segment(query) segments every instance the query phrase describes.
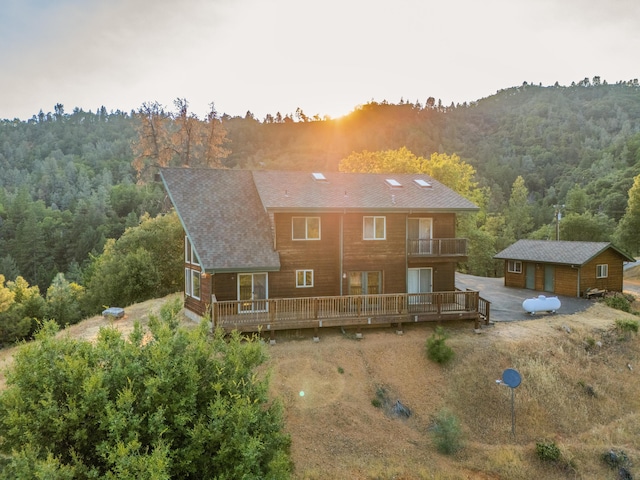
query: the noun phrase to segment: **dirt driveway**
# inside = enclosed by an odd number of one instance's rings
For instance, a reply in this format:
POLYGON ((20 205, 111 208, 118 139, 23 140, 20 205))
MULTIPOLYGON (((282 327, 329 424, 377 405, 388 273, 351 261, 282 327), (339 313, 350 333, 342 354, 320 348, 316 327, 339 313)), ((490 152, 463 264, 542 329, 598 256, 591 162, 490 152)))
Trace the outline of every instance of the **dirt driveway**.
MULTIPOLYGON (((582 312, 594 304, 594 300, 551 294, 544 292, 526 289, 521 289, 504 286, 504 278, 495 278, 479 277, 456 272, 456 287, 462 290, 469 289, 479 291, 481 297, 491 302, 490 317, 492 321, 511 321, 531 319, 532 315, 526 313, 522 307, 522 302, 527 299, 536 297, 540 295, 551 296, 558 296, 562 306, 556 312, 564 315, 582 312)), ((548 315, 547 313, 538 313, 532 317, 548 315)))

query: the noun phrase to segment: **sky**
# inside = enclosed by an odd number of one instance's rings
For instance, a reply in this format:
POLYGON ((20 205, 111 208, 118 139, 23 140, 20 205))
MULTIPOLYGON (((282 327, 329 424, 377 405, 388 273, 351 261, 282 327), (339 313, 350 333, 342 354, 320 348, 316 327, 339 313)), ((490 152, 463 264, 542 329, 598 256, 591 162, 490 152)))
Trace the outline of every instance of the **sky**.
POLYGON ((108 111, 136 111, 144 102, 158 102, 173 111, 175 98, 186 98, 192 111, 202 118, 213 101, 218 112, 243 117, 249 110, 260 121, 268 114, 293 114, 298 107, 308 116, 337 118, 370 101, 397 103, 402 100, 423 103, 431 96, 445 104, 469 102, 493 95, 499 90, 528 83, 566 85, 596 76, 611 83, 640 77, 640 4, 639 0, 388 0, 109 0, 0 0, 0 119, 29 119, 40 111, 53 113, 55 104, 61 103, 68 114, 75 108, 94 111, 104 105, 108 111))

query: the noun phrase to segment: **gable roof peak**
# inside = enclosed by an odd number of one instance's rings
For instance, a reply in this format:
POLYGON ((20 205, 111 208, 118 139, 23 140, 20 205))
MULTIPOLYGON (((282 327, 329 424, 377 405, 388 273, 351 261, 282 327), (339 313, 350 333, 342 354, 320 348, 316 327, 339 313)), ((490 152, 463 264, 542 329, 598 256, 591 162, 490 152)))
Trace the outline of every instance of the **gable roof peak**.
POLYGON ((526 261, 528 262, 551 263, 573 265, 583 265, 610 247, 623 257, 624 261, 633 261, 633 259, 623 252, 608 242, 573 241, 559 240, 537 240, 521 239, 494 256, 497 259, 526 261))

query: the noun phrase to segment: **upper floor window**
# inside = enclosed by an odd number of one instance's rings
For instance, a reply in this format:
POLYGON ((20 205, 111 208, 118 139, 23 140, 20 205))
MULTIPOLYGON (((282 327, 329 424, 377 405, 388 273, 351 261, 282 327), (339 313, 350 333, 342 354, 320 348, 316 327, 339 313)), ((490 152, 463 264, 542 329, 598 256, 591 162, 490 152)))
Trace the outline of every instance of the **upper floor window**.
POLYGON ((509 260, 507 265, 507 269, 509 273, 522 273, 522 263, 521 261, 509 260))
POLYGON ((608 264, 600 264, 596 265, 596 278, 607 278, 608 276, 608 264))
POLYGON ((292 217, 292 240, 320 240, 320 235, 321 231, 320 224, 320 217, 292 217))
POLYGON ((386 239, 386 217, 382 216, 364 216, 363 219, 363 240, 382 240, 386 239))
POLYGON ((199 265, 199 263, 196 255, 192 245, 187 236, 185 236, 185 240, 184 244, 185 248, 185 263, 191 263, 189 264, 199 265))

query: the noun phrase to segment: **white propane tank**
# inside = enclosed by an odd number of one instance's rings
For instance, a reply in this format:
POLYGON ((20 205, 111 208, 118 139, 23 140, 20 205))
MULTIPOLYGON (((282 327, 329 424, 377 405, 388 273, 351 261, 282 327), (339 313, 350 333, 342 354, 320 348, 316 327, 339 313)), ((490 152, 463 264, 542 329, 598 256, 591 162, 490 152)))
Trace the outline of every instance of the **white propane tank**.
POLYGON ((539 295, 538 297, 530 298, 523 301, 522 306, 525 311, 533 315, 537 312, 545 312, 554 313, 560 308, 561 304, 560 300, 556 297, 547 297, 543 295, 539 295))

